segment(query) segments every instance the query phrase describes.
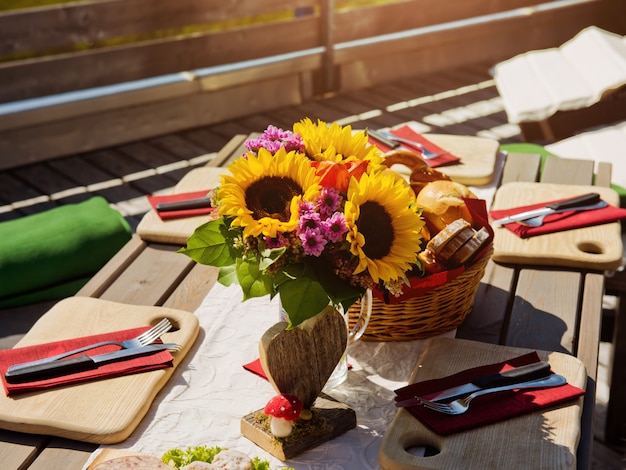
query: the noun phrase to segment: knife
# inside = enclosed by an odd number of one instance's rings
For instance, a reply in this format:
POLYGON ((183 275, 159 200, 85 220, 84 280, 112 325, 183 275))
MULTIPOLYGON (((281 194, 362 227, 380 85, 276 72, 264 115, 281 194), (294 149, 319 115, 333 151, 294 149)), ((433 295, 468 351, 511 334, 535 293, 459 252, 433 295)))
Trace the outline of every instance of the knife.
MULTIPOLYGON (((525 382, 529 380, 538 379, 547 376, 550 372, 550 364, 545 361, 538 362, 518 367, 502 372, 486 376, 480 377, 468 383, 450 388, 442 391, 431 397, 427 397, 429 401, 439 401, 471 393, 483 389, 487 389, 512 384, 525 382)), ((420 397, 414 397, 396 402, 395 407, 408 407, 420 404, 420 397)))
POLYGON ((168 202, 160 203, 156 204, 155 209, 159 212, 169 212, 173 211, 194 209, 203 208, 208 208, 212 207, 211 198, 205 196, 205 197, 191 199, 183 201, 172 202, 168 202))
POLYGON ((401 147, 401 144, 386 137, 377 131, 368 129, 367 134, 384 145, 393 149, 400 147, 401 147))
POLYGON ((96 355, 95 356, 83 355, 73 358, 60 360, 26 367, 13 371, 6 371, 5 378, 8 383, 14 384, 46 379, 83 371, 95 369, 101 365, 147 355, 177 347, 171 343, 164 343, 144 346, 140 347, 120 350, 115 352, 96 355))
POLYGON ((600 195, 597 193, 589 193, 584 195, 545 205, 544 207, 524 212, 499 219, 492 222, 493 225, 501 225, 526 220, 532 218, 551 214, 559 211, 574 210, 600 202, 600 195))

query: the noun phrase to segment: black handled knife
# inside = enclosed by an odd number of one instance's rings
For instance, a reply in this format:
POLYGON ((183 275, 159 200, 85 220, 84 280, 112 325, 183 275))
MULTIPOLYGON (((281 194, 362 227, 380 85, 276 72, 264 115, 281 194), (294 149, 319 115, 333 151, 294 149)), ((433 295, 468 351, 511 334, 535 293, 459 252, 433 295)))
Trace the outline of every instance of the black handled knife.
POLYGON ((502 225, 514 222, 517 222, 541 216, 564 211, 567 210, 581 210, 600 202, 600 195, 597 193, 589 193, 584 195, 545 205, 544 207, 524 212, 499 219, 492 222, 493 225, 502 225))
POLYGON ((120 350, 115 352, 102 354, 93 356, 83 355, 74 358, 66 359, 25 367, 15 371, 6 371, 5 378, 8 383, 16 384, 38 380, 42 380, 94 369, 104 364, 125 360, 136 357, 144 356, 172 348, 176 346, 170 343, 165 343, 120 350))
POLYGON ((159 212, 169 212, 173 211, 206 208, 212 207, 211 198, 207 197, 203 197, 199 198, 191 199, 185 201, 169 202, 160 203, 156 204, 155 209, 159 212))

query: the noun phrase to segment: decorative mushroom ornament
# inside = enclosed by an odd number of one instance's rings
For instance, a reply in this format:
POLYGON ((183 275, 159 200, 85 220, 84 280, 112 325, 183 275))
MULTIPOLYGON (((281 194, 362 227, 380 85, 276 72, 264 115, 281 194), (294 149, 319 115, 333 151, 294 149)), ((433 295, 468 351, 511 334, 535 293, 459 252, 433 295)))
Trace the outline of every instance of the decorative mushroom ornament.
POLYGON ((282 394, 273 397, 267 404, 264 410, 265 414, 270 416, 270 430, 273 435, 280 438, 288 437, 291 433, 293 428, 293 422, 299 418, 303 408, 303 402, 297 397, 293 395, 282 394))

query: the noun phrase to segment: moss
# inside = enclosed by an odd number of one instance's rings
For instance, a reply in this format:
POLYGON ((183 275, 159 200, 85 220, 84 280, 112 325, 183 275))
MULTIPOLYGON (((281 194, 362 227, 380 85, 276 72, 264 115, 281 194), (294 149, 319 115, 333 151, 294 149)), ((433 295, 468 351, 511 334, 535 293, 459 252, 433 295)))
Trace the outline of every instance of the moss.
MULTIPOLYGON (((315 409, 312 409, 312 416, 309 420, 299 419, 294 422, 294 427, 292 433, 288 436, 284 438, 278 438, 274 436, 274 439, 284 445, 288 445, 295 444, 302 440, 307 436, 317 436, 322 434, 326 427, 327 422, 325 418, 321 417, 315 409)), ((255 423, 266 433, 271 435, 270 426, 270 417, 261 411, 259 411, 254 415, 255 423)))

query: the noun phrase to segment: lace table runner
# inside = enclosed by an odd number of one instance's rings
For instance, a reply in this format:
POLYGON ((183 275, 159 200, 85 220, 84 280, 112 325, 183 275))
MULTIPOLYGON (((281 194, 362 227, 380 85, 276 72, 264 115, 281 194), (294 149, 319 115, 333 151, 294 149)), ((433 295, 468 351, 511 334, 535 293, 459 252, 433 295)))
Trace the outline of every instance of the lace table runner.
MULTIPOLYGON (((101 449, 119 449, 161 455, 170 448, 200 445, 217 446, 236 450, 270 461, 272 468, 290 466, 299 469, 379 469, 377 455, 385 431, 396 411, 393 402, 393 390, 405 385, 425 345, 423 340, 389 343, 359 341, 349 348, 350 361, 353 367, 345 384, 325 392, 354 409, 357 415, 357 427, 337 438, 282 463, 240 434, 240 419, 249 413, 262 408, 275 393, 269 382, 243 369, 242 365, 258 357, 258 343, 263 333, 278 319, 278 299, 271 302, 267 297, 243 302, 239 286, 226 287, 216 284, 195 313, 200 321, 201 330, 193 348, 155 400, 150 410, 134 433, 121 444, 102 446, 93 454, 84 468, 88 467, 101 449)), ((441 335, 453 337, 454 331, 441 335)))

